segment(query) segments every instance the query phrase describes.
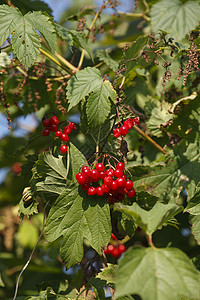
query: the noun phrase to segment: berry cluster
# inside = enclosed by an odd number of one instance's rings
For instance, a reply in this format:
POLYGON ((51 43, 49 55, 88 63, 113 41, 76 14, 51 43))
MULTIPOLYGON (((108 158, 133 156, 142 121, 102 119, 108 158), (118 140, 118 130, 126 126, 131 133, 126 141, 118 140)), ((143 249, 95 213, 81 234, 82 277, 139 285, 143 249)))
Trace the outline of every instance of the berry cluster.
POLYGON ((82 166, 82 172, 76 173, 76 178, 81 187, 85 191, 87 191, 88 195, 95 195, 101 196, 105 194, 110 204, 114 204, 115 202, 122 201, 125 197, 126 194, 130 198, 135 197, 135 191, 133 188, 133 182, 127 178, 125 174, 124 175, 124 170, 125 166, 122 162, 118 162, 115 169, 109 168, 105 171, 105 166, 101 163, 97 163, 95 168, 91 170, 88 166, 82 166), (95 183, 95 185, 92 184, 95 183))
MULTIPOLYGON (((76 130, 76 125, 72 122, 68 122, 68 125, 63 128, 64 129, 59 129, 59 122, 58 118, 54 115, 55 116, 51 116, 48 120, 48 118, 44 118, 42 121, 43 126, 45 127, 42 132, 43 136, 47 136, 51 133, 49 132, 55 132, 55 136, 60 138, 62 142, 68 142, 69 140, 69 136, 68 136, 71 132, 71 130, 76 130)), ((67 145, 63 144, 65 145, 61 145, 60 148, 61 153, 66 153, 68 149, 67 145)))
POLYGON ((122 253, 126 251, 126 246, 123 244, 119 244, 119 242, 114 234, 112 232, 111 237, 111 239, 116 241, 115 243, 116 245, 114 246, 113 244, 109 244, 104 250, 104 254, 110 254, 114 257, 116 258, 120 256, 122 253))
POLYGON ((121 136, 126 136, 131 128, 135 125, 139 125, 139 117, 137 117, 132 119, 130 118, 125 121, 124 122, 122 126, 114 129, 113 135, 117 138, 121 136))

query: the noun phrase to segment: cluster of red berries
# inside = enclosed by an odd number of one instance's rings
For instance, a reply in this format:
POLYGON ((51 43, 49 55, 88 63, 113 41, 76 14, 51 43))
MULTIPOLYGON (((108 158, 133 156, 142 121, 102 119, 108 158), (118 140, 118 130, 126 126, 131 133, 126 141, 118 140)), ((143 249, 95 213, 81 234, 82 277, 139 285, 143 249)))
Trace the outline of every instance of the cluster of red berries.
MULTIPOLYGON (((69 136, 68 136, 71 132, 71 130, 76 130, 76 126, 73 122, 69 122, 67 121, 69 124, 62 129, 63 130, 59 129, 59 122, 58 118, 54 115, 55 116, 51 116, 48 120, 48 118, 44 118, 42 121, 43 126, 45 127, 42 132, 43 136, 47 136, 51 133, 49 132, 55 132, 55 136, 60 138, 62 142, 68 142, 69 140, 69 136)), ((68 149, 67 144, 66 146, 65 144, 60 146, 60 152, 62 153, 66 153, 68 149)))
POLYGON ((105 166, 101 163, 97 163, 95 168, 91 170, 89 166, 82 166, 82 172, 76 173, 76 178, 81 187, 85 191, 87 191, 88 195, 95 195, 101 196, 106 195, 109 203, 114 204, 115 202, 122 201, 125 197, 126 194, 130 198, 135 197, 135 191, 133 187, 133 182, 127 178, 123 171, 125 167, 123 162, 118 162, 115 169, 109 168, 105 171, 105 166), (96 187, 91 184, 95 183, 96 187))
POLYGON ((112 232, 111 237, 112 240, 117 240, 117 245, 114 246, 113 244, 109 244, 107 247, 106 249, 105 247, 104 254, 108 255, 106 254, 111 254, 112 256, 116 258, 120 256, 122 253, 126 251, 126 246, 123 244, 119 244, 119 243, 115 235, 112 232))
POLYGON ((131 128, 135 125, 139 125, 139 117, 137 117, 132 119, 130 118, 125 121, 124 122, 122 126, 114 129, 113 135, 117 138, 121 136, 126 136, 131 128))

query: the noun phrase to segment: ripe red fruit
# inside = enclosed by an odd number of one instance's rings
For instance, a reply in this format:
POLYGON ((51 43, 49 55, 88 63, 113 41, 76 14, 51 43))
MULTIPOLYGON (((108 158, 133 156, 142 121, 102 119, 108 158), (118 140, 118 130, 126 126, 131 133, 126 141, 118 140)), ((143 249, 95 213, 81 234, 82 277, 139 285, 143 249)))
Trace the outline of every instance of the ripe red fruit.
POLYGON ((99 172, 99 177, 100 179, 104 179, 106 175, 106 172, 99 172))
POLYGON ((125 187, 126 183, 126 180, 124 178, 120 177, 116 179, 116 181, 118 185, 118 187, 125 187))
POLYGON ((53 124, 54 125, 50 125, 50 131, 55 132, 58 130, 58 126, 53 124))
POLYGON ((105 168, 105 166, 101 163, 97 163, 96 168, 99 172, 103 172, 105 168))
POLYGON ((108 193, 110 191, 110 187, 104 183, 102 185, 102 189, 104 193, 108 193))
POLYGON ((126 182, 126 186, 125 186, 128 191, 130 191, 133 187, 133 182, 131 180, 127 180, 126 182))
POLYGON ((81 174, 80 172, 76 174, 76 176, 77 182, 80 177, 81 175, 82 177, 82 172, 81 174))
POLYGON ((113 136, 117 138, 121 136, 121 132, 119 128, 115 128, 117 129, 114 129, 113 135, 115 135, 113 136))
POLYGON ((126 246, 123 244, 122 244, 118 246, 118 250, 120 254, 121 254, 126 251, 126 246))
POLYGON ((132 189, 131 190, 127 192, 127 197, 131 198, 135 196, 135 191, 136 190, 132 189))
POLYGON ((123 125, 128 127, 128 129, 131 129, 133 125, 132 119, 127 119, 123 124, 123 125))
POLYGON ((19 162, 15 162, 12 166, 11 168, 13 172, 13 173, 17 174, 21 173, 22 169, 21 167, 21 163, 19 162))
POLYGON ((96 187, 96 193, 98 196, 102 196, 104 194, 103 190, 101 186, 97 186, 99 187, 96 187))
POLYGON ((50 119, 50 124, 53 125, 57 125, 59 122, 58 118, 56 116, 52 116, 50 119))
POLYGON ((81 174, 81 175, 77 177, 79 178, 76 178, 79 184, 82 185, 86 183, 86 181, 85 177, 81 174))
POLYGON ((96 191, 95 187, 91 186, 90 186, 88 190, 88 195, 95 195, 96 191))
POLYGON ((67 134, 63 133, 61 137, 61 140, 66 142, 69 141, 69 136, 67 134))
POLYGON ((73 129, 74 129, 75 124, 72 122, 70 122, 69 125, 70 128, 73 129))
POLYGON ((87 191, 89 188, 90 187, 89 183, 86 183, 82 185, 81 184, 81 188, 85 191, 87 191))
POLYGON ((111 253, 111 255, 115 257, 115 258, 119 257, 121 253, 120 252, 118 248, 119 247, 115 248, 115 246, 111 253))
POLYGON ((93 181, 98 181, 99 177, 99 173, 98 170, 95 169, 91 171, 91 177, 93 181))
POLYGON ((44 119, 42 122, 43 126, 46 127, 50 127, 51 123, 50 125, 50 119, 44 119))
POLYGON ((111 244, 109 244, 107 248, 109 254, 110 253, 111 254, 115 247, 111 244))
POLYGON ((49 128, 45 128, 44 130, 43 128, 42 135, 44 136, 48 136, 50 133, 50 129, 49 128))
POLYGON ((122 127, 121 125, 120 131, 121 135, 125 136, 126 135, 128 134, 129 128, 127 126, 123 125, 122 127))
POLYGON ((116 181, 112 181, 111 186, 110 184, 110 189, 113 191, 117 189, 118 187, 118 185, 116 181))
POLYGON ((65 145, 61 145, 60 148, 60 152, 62 153, 66 153, 68 149, 69 148, 65 145))
POLYGON ((114 172, 114 176, 118 178, 123 176, 123 171, 120 169, 116 169, 114 172))
POLYGON ((112 177, 114 176, 114 170, 110 168, 108 170, 107 168, 106 175, 112 177))
POLYGON ((119 169, 124 170, 125 166, 124 163, 120 162, 118 163, 117 164, 116 169, 119 169))
POLYGON ((139 125, 139 117, 137 117, 133 119, 132 120, 133 125, 139 125))
POLYGON ((85 166, 82 170, 82 174, 87 178, 89 178, 91 176, 91 172, 90 168, 86 166, 86 168, 85 166))
POLYGON ((112 177, 108 176, 107 175, 104 179, 104 183, 108 186, 111 186, 112 181, 113 181, 112 177))
POLYGON ((62 136, 62 132, 60 131, 56 131, 55 134, 56 137, 61 137, 62 136))
POLYGON ((67 134, 67 135, 71 133, 71 128, 69 126, 65 126, 63 129, 63 133, 67 134))
POLYGON ((104 253, 105 255, 109 253, 107 247, 104 249, 104 253))
POLYGON ((111 239, 116 240, 117 239, 115 235, 112 233, 111 234, 111 239))

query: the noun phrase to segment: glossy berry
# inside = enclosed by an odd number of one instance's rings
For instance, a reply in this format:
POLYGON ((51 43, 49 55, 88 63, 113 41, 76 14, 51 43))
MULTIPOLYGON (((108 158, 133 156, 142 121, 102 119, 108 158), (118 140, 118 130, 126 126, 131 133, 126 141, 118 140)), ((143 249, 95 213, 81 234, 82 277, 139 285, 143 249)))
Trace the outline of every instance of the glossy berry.
MULTIPOLYGON (((70 122, 69 125, 70 129, 74 130, 75 124, 72 122, 70 122)), ((75 127, 75 129, 76 129, 76 128, 75 127)))
POLYGON ((62 132, 60 131, 56 131, 55 134, 56 137, 61 137, 62 136, 62 132))
POLYGON ((82 174, 87 178, 89 178, 91 175, 91 171, 89 167, 84 167, 82 170, 82 174))
POLYGON ((122 127, 121 125, 120 131, 121 135, 125 136, 126 135, 127 135, 129 130, 128 127, 123 125, 122 127))
POLYGON ((116 169, 124 170, 125 166, 124 163, 120 162, 118 163, 117 164, 116 169))
POLYGON ((42 122, 43 126, 46 127, 50 127, 51 123, 50 125, 50 119, 44 119, 42 122))
POLYGON ((67 152, 68 148, 66 145, 61 145, 60 148, 60 152, 64 154, 65 153, 67 152))
POLYGON ((116 181, 118 185, 118 187, 125 187, 126 183, 126 180, 124 178, 120 177, 116 179, 116 181))
POLYGON ((127 192, 127 197, 130 198, 134 197, 135 195, 135 191, 136 190, 132 189, 131 190, 127 192))
POLYGON ((82 185, 81 184, 81 188, 85 191, 87 191, 89 188, 90 187, 89 183, 86 183, 82 185))
POLYGON ((108 176, 107 175, 104 179, 104 183, 108 186, 110 186, 113 180, 112 177, 108 176))
POLYGON ((120 252, 117 246, 117 248, 114 247, 113 251, 111 253, 112 256, 116 258, 120 256, 121 253, 120 252))
POLYGON ((111 239, 116 240, 117 239, 115 235, 112 233, 111 234, 111 239))
POLYGON ((118 187, 118 183, 116 181, 112 181, 111 186, 110 184, 110 189, 113 191, 117 189, 118 187))
POLYGON ((126 246, 123 244, 122 244, 118 246, 118 250, 120 254, 121 254, 126 251, 126 246))
POLYGON ((77 177, 79 178, 76 178, 79 184, 82 185, 86 183, 86 181, 85 177, 81 174, 81 175, 77 177))
POLYGON ((71 128, 69 126, 65 126, 63 129, 63 133, 68 134, 72 133, 71 132, 71 128))
POLYGON ((133 187, 133 182, 131 180, 127 180, 126 183, 126 188, 129 192, 133 187))
POLYGON ((101 163, 97 163, 96 167, 96 171, 97 169, 99 172, 103 172, 105 168, 105 166, 101 163))
POLYGON ((108 193, 110 190, 110 186, 109 186, 104 183, 102 185, 102 189, 104 193, 108 193))
POLYGON ((104 193, 104 192, 101 186, 98 186, 96 189, 96 193, 98 196, 102 196, 104 193))
POLYGON ((134 118, 132 121, 134 126, 135 125, 139 125, 139 117, 134 118))
POLYGON ((44 136, 48 136, 50 133, 50 129, 49 128, 45 128, 44 130, 43 128, 42 135, 44 136))
POLYGON ((50 119, 50 124, 53 125, 57 125, 59 122, 58 118, 56 116, 52 116, 50 119))
POLYGON ((106 175, 112 177, 114 176, 114 170, 110 168, 106 171, 106 175))
POLYGON ((58 130, 58 126, 53 124, 54 125, 50 125, 50 131, 55 132, 58 130))
POLYGON ((123 176, 123 171, 120 169, 116 169, 114 172, 114 176, 118 178, 123 176))
POLYGON ((106 172, 99 172, 99 177, 100 179, 104 179, 106 175, 106 172))
POLYGON ((61 140, 65 142, 69 141, 69 136, 67 134, 63 133, 61 137, 61 140))
POLYGON ((90 186, 88 190, 88 195, 95 195, 96 191, 95 187, 91 186, 90 186))
POLYGON ((108 252, 108 253, 112 253, 112 251, 113 251, 115 247, 111 244, 109 244, 107 248, 108 252))
POLYGON ((113 135, 115 135, 113 136, 117 138, 121 136, 121 132, 119 128, 115 128, 117 129, 114 129, 113 135))
POLYGON ((98 170, 95 169, 91 171, 91 177, 93 181, 98 181, 99 177, 99 173, 98 170))
POLYGON ((80 177, 81 175, 82 177, 82 172, 81 174, 80 172, 76 174, 76 176, 77 182, 80 177))
POLYGON ((123 124, 123 125, 128 127, 128 129, 131 129, 133 125, 132 119, 130 119, 126 120, 123 124))

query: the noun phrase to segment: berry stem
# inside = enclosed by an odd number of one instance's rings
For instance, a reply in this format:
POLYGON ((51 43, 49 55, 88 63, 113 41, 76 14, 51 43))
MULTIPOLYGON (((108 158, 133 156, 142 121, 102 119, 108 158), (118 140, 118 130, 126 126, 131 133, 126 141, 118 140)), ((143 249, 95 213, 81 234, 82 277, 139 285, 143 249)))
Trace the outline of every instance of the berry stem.
POLYGON ((141 135, 147 140, 160 151, 164 154, 167 154, 167 152, 158 144, 146 134, 139 128, 135 125, 132 127, 141 135))
POLYGON ((148 234, 148 240, 149 246, 155 249, 156 247, 154 245, 152 238, 152 234, 148 234))

